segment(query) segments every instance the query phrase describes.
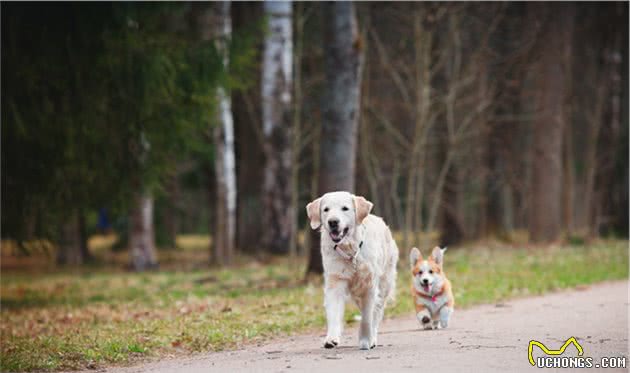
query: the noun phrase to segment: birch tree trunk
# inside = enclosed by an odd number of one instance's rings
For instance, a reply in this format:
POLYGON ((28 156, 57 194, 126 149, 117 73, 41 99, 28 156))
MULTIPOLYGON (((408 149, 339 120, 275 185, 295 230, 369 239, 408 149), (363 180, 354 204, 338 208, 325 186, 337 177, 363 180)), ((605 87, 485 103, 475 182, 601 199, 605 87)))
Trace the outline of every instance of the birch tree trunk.
POLYGON ((295 211, 291 208, 292 194, 291 182, 292 168, 292 72, 292 2, 269 1, 264 3, 264 9, 268 22, 268 32, 265 40, 262 73, 262 102, 264 147, 266 158, 264 170, 262 199, 263 205, 262 218, 266 226, 263 232, 263 245, 273 253, 284 254, 289 251, 290 241, 295 238, 295 211))
MULTIPOLYGON (((154 220, 154 202, 152 194, 141 179, 136 179, 136 185, 137 189, 132 201, 129 221, 130 225, 129 237, 130 265, 136 271, 142 271, 155 268, 158 266, 157 256, 155 244, 154 220)), ((151 145, 143 132, 141 131, 139 141, 140 151, 138 155, 140 167, 144 167, 147 161, 148 155, 151 149, 151 145)))
POLYGON ((234 142, 234 131, 231 110, 230 98, 221 86, 217 91, 217 96, 220 106, 218 114, 220 122, 216 123, 213 131, 215 147, 215 167, 217 184, 216 193, 216 219, 214 233, 214 244, 215 252, 214 261, 218 264, 230 264, 233 258, 235 242, 236 222, 236 188, 234 142))
POLYGON ((154 239, 153 212, 153 198, 150 193, 145 192, 136 196, 131 212, 130 220, 131 228, 130 226, 129 240, 131 263, 132 268, 137 271, 142 271, 157 267, 157 257, 154 239))
POLYGON ((574 5, 555 3, 553 4, 532 4, 533 11, 539 17, 543 15, 546 20, 541 38, 536 70, 539 93, 537 108, 539 114, 533 124, 532 195, 529 224, 530 238, 532 242, 548 242, 558 239, 562 230, 563 136, 566 117, 564 110, 566 91, 567 69, 568 59, 564 51, 570 46, 574 16, 574 5))
MULTIPOLYGON (((357 24, 355 5, 351 2, 324 3, 324 47, 326 80, 327 82, 322 103, 323 113, 320 159, 320 173, 318 187, 318 194, 339 190, 354 191, 355 185, 356 146, 360 109, 360 93, 363 57, 360 36, 357 24)), ((321 256, 319 234, 313 236, 307 273, 319 273, 323 272, 321 256)))
MULTIPOLYGON (((216 116, 212 122, 212 139, 215 150, 215 161, 214 165, 216 184, 216 198, 214 202, 215 216, 214 226, 210 226, 210 231, 214 232, 211 247, 211 261, 219 265, 230 264, 234 255, 236 236, 236 201, 237 195, 234 138, 234 122, 232 114, 231 97, 226 87, 220 85, 216 89, 216 101, 218 105, 215 111, 216 116)), ((224 74, 227 74, 229 66, 229 56, 228 43, 232 32, 230 10, 231 4, 228 0, 193 6, 193 10, 195 14, 197 31, 202 41, 213 40, 216 48, 223 60, 224 74)))

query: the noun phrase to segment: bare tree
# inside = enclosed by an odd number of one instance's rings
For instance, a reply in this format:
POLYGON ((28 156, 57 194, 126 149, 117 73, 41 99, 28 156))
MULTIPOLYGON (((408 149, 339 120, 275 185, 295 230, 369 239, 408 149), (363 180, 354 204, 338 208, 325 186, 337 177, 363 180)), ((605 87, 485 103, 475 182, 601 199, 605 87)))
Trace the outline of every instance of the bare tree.
POLYGON ((624 26, 617 14, 623 14, 622 5, 617 3, 618 8, 610 7, 602 8, 601 18, 590 18, 592 8, 580 8, 580 16, 587 19, 584 23, 580 22, 574 37, 581 44, 576 44, 573 56, 575 63, 574 79, 576 91, 583 90, 589 93, 585 95, 574 95, 576 103, 572 107, 574 115, 573 136, 576 145, 570 161, 571 169, 575 168, 571 180, 564 184, 572 184, 577 192, 571 202, 572 216, 567 214, 573 224, 573 232, 588 237, 597 235, 610 216, 604 211, 613 199, 610 195, 618 195, 622 193, 601 192, 614 184, 615 177, 611 172, 614 168, 617 146, 612 146, 620 140, 626 142, 621 136, 620 112, 621 77, 619 73, 622 57, 622 39, 618 29, 624 26), (585 137, 586 141, 579 138, 585 137))
POLYGON ((538 89, 537 106, 538 114, 533 123, 532 197, 529 225, 531 242, 544 242, 558 239, 562 230, 563 136, 566 117, 564 110, 566 90, 568 55, 567 48, 570 48, 575 9, 575 5, 569 3, 539 4, 530 4, 530 9, 535 17, 545 20, 538 50, 540 54, 535 63, 536 83, 538 89))
POLYGON ((378 189, 388 189, 387 198, 382 198, 386 217, 403 230, 402 247, 408 247, 412 244, 429 244, 423 241, 444 225, 449 225, 448 241, 452 242, 465 234, 464 190, 467 170, 479 162, 477 142, 481 139, 484 116, 491 104, 495 89, 494 84, 488 82, 483 71, 483 56, 487 51, 487 40, 494 31, 503 9, 492 5, 484 16, 492 22, 471 22, 464 15, 468 8, 461 4, 424 4, 401 5, 396 12, 396 25, 388 24, 387 16, 379 16, 380 11, 374 11, 374 17, 382 17, 368 28, 379 69, 374 75, 385 77, 369 91, 376 93, 368 111, 388 136, 380 136, 373 141, 372 147, 386 142, 388 158, 373 156, 362 160, 369 175, 374 175, 378 179, 387 174, 391 184, 378 189), (408 47, 397 47, 382 30, 388 27, 400 27, 404 30, 414 30, 410 34, 411 51, 408 47), (399 179, 404 180, 405 187, 399 188, 399 179), (395 96, 388 100, 382 96, 395 96))
POLYGON ((263 4, 268 23, 268 32, 265 39, 262 75, 262 102, 264 147, 266 158, 263 185, 263 220, 266 225, 262 236, 263 245, 274 253, 287 253, 296 231, 295 212, 292 208, 292 153, 292 124, 292 60, 293 56, 292 35, 292 3, 284 1, 269 1, 263 4))
POLYGON ((406 191, 405 228, 403 242, 404 247, 409 248, 408 233, 422 229, 422 201, 424 196, 427 137, 435 119, 429 115, 432 104, 431 96, 432 92, 432 79, 436 69, 431 70, 431 56, 434 34, 425 25, 428 17, 426 9, 416 8, 413 15, 414 55, 416 62, 413 74, 414 85, 412 89, 415 94, 415 102, 410 110, 414 119, 414 131, 409 162, 409 174, 406 191))
MULTIPOLYGON (((339 190, 355 191, 355 174, 357 135, 360 110, 360 102, 361 72, 363 56, 354 3, 350 2, 336 2, 324 4, 324 38, 326 85, 322 103, 323 115, 321 139, 320 170, 318 186, 318 194, 339 190)), ((312 237, 309 264, 306 272, 322 273, 322 265, 319 239, 312 237)))

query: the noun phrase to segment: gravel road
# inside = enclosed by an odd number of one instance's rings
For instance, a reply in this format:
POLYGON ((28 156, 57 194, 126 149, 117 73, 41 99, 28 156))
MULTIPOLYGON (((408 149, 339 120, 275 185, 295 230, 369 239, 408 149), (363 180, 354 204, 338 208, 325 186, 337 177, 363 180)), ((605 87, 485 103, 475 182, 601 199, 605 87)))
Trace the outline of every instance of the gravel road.
MULTIPOLYGON (((570 337, 575 336, 585 351, 583 356, 593 357, 594 363, 599 363, 602 356, 628 357, 628 319, 629 309, 627 281, 604 283, 551 294, 514 300, 504 303, 479 306, 455 312, 448 329, 433 331, 420 331, 414 316, 387 320, 383 323, 378 347, 370 351, 358 351, 356 327, 346 330, 341 346, 333 351, 320 347, 323 335, 313 334, 281 339, 244 349, 155 362, 140 366, 121 368, 107 368, 106 372, 125 373, 155 372, 159 373, 182 372, 198 373, 205 372, 405 372, 458 372, 571 371, 571 369, 543 369, 532 367, 528 361, 528 344, 531 339, 540 341, 550 349, 558 349, 570 337)), ((569 345, 564 356, 575 356, 577 350, 569 345)), ((543 356, 541 350, 534 346, 534 356, 543 356)), ((629 370, 625 369, 598 369, 608 372, 629 370)))

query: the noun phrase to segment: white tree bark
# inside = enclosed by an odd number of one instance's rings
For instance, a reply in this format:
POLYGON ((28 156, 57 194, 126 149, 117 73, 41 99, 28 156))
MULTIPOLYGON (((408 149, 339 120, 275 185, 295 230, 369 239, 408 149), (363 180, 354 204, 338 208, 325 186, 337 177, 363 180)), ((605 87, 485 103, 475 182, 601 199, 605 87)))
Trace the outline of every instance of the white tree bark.
POLYGON ((217 145, 216 165, 217 174, 222 173, 218 180, 220 184, 218 190, 222 195, 217 197, 217 202, 225 206, 220 207, 220 211, 226 215, 220 218, 225 220, 223 225, 217 229, 223 229, 223 245, 224 261, 228 263, 231 262, 234 251, 236 227, 236 198, 237 194, 234 146, 234 130, 232 113, 231 108, 231 99, 222 86, 217 89, 217 95, 219 102, 219 108, 220 124, 215 127, 216 134, 215 138, 217 145))
POLYGON ((263 113, 263 133, 268 139, 274 130, 282 124, 282 115, 290 106, 291 101, 292 69, 292 3, 288 1, 265 1, 264 6, 265 15, 268 19, 268 32, 264 46, 262 87, 263 113))
POLYGON ((291 207, 291 197, 294 192, 291 187, 292 157, 291 141, 292 137, 291 115, 292 103, 292 59, 293 55, 292 32, 292 2, 269 1, 263 4, 268 23, 268 28, 265 40, 262 73, 262 101, 264 148, 266 157, 263 186, 263 219, 266 225, 263 237, 263 246, 275 253, 287 253, 296 228, 295 219, 295 211, 291 207))
POLYGON ((137 271, 141 271, 157 267, 157 258, 154 239, 153 214, 153 199, 150 194, 145 193, 135 198, 130 218, 131 227, 129 239, 131 262, 133 269, 137 271))
MULTIPOLYGON (((217 173, 223 173, 218 180, 221 184, 218 189, 221 194, 216 201, 224 206, 218 207, 218 212, 225 213, 223 217, 217 216, 218 220, 224 220, 221 225, 217 224, 217 230, 221 229, 222 241, 223 262, 231 263, 234 253, 236 226, 236 196, 237 192, 236 179, 234 141, 234 125, 231 106, 231 97, 223 86, 218 86, 217 91, 217 98, 219 103, 218 118, 219 123, 215 128, 216 133, 215 138, 217 147, 216 164, 217 173)), ((223 56, 223 65, 227 73, 229 65, 229 54, 227 43, 231 35, 230 1, 215 4, 218 9, 218 15, 215 30, 217 48, 223 56)))
MULTIPOLYGON (((129 240, 130 258, 131 266, 134 270, 139 271, 156 268, 158 264, 154 235, 153 216, 153 198, 151 192, 147 190, 142 180, 138 180, 138 188, 133 200, 130 215, 130 225, 129 240)), ((141 132, 139 142, 140 147, 139 160, 140 165, 144 165, 147 161, 148 155, 151 149, 151 145, 143 132, 141 132)))
MULTIPOLYGON (((220 85, 216 90, 217 108, 212 130, 215 149, 215 174, 217 180, 214 227, 210 228, 214 233, 212 245, 214 249, 212 257, 213 261, 218 264, 229 264, 232 260, 235 248, 237 191, 235 161, 234 138, 234 123, 232 114, 230 93, 228 88, 220 85)), ((229 63, 229 52, 228 45, 232 32, 230 10, 232 4, 228 1, 193 6, 194 15, 196 19, 199 36, 204 41, 213 40, 217 50, 223 58, 224 73, 228 73, 229 63)))

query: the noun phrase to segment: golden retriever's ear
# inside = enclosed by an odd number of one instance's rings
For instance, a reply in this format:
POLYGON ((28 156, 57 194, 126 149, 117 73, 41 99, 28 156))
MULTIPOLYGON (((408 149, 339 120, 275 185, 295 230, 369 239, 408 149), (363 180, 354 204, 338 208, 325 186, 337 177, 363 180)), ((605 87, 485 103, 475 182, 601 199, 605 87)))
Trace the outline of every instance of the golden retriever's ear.
POLYGON ((412 267, 420 260, 422 260, 422 256, 421 253, 418 248, 415 247, 411 249, 409 258, 411 267, 412 267))
POLYGON ((373 208, 373 204, 361 196, 353 196, 355 206, 356 214, 356 218, 357 224, 361 224, 365 218, 369 215, 372 208, 373 208))
POLYGON ((309 203, 308 203, 306 207, 307 215, 310 220, 310 225, 313 230, 318 229, 321 225, 320 211, 320 207, 321 197, 309 203))

